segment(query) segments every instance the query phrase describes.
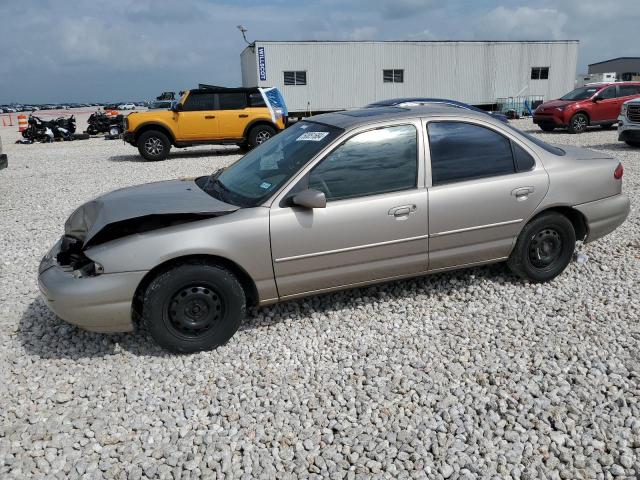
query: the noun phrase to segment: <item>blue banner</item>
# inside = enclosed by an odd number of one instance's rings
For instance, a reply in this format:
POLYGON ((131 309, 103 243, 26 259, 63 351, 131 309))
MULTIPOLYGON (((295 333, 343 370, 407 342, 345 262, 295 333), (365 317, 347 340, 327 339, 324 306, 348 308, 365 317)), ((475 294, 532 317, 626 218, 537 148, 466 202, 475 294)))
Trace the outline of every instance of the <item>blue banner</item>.
POLYGON ((266 81, 267 78, 266 73, 266 65, 264 47, 258 47, 258 59, 259 73, 259 77, 261 81, 266 81))

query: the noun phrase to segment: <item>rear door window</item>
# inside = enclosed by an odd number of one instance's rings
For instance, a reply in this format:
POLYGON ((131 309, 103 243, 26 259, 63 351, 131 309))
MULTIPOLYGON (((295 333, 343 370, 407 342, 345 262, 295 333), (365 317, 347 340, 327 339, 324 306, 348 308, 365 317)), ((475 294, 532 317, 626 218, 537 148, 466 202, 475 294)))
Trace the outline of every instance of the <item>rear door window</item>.
MULTIPOLYGON (((488 128, 474 124, 455 121, 438 121, 428 123, 428 133, 431 156, 432 182, 433 186, 474 179, 515 173, 514 157, 510 140, 502 135, 488 128)), ((523 159, 523 168, 527 162, 523 159)))
POLYGON ((236 110, 243 109, 247 107, 247 97, 246 93, 218 93, 219 99, 219 110, 236 110))
POLYGON ((620 85, 619 88, 619 96, 622 97, 629 96, 640 95, 640 86, 634 85, 620 85))

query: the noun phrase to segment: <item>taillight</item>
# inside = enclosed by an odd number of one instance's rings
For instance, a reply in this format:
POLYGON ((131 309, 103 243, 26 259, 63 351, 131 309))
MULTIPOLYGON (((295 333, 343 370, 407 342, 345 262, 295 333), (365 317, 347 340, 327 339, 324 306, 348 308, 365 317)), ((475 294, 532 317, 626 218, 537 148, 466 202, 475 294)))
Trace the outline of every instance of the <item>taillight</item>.
POLYGON ((622 164, 620 162, 614 172, 614 178, 619 180, 620 179, 623 177, 624 169, 622 164))

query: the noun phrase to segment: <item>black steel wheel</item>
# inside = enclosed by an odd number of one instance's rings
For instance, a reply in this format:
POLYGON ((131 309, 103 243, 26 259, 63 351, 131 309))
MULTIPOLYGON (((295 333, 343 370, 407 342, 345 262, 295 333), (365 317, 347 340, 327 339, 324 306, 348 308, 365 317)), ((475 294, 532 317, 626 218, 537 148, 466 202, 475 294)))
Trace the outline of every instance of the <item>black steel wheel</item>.
POLYGON ((523 278, 536 282, 545 282, 551 280, 564 271, 571 259, 575 248, 576 236, 572 223, 567 217, 557 212, 548 212, 537 216, 525 225, 507 262, 510 269, 516 274, 523 278))
POLYGON ((246 299, 244 290, 234 274, 223 267, 203 261, 194 260, 168 268, 157 275, 147 287, 143 297, 142 318, 147 329, 156 342, 165 349, 180 353, 187 353, 212 349, 227 342, 238 329, 244 316, 246 308, 246 299))
POLYGON ((170 326, 177 334, 192 337, 196 337, 205 333, 216 325, 224 316, 224 301, 216 290, 209 284, 193 284, 179 289, 170 299, 166 308, 170 326))
POLYGON ((562 239, 558 231, 553 228, 544 228, 532 236, 529 243, 529 260, 534 267, 541 269, 545 269, 550 267, 557 261, 561 254, 562 250, 562 239))

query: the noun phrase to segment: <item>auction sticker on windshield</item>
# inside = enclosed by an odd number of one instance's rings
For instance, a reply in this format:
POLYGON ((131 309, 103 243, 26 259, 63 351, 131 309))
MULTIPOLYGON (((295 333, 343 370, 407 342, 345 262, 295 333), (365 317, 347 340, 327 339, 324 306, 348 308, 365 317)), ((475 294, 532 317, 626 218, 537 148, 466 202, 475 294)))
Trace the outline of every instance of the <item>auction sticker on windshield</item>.
POLYGON ((320 141, 325 138, 328 134, 330 132, 305 132, 296 139, 296 141, 316 141, 314 142, 320 141))

